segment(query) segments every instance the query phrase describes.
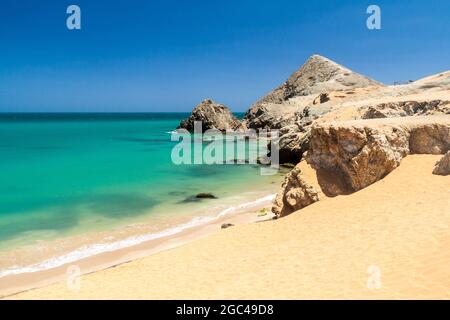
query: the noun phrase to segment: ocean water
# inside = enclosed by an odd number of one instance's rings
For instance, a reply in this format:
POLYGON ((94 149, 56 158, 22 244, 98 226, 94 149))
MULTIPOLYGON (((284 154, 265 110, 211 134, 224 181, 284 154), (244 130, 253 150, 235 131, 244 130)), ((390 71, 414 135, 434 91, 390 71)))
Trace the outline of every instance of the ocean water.
POLYGON ((123 114, 113 113, 109 114, 0 114, 0 257, 5 258, 0 263, 0 270, 13 266, 20 267, 27 263, 36 263, 39 257, 29 260, 26 255, 8 255, 13 249, 19 252, 22 247, 31 248, 60 239, 67 239, 115 230, 131 226, 146 226, 145 232, 157 234, 196 219, 226 212, 245 201, 255 201, 268 193, 270 184, 280 180, 280 176, 262 176, 258 166, 249 164, 231 165, 174 165, 171 160, 172 149, 178 142, 171 141, 171 132, 187 114, 179 113, 153 113, 123 114), (219 198, 192 202, 190 197, 201 192, 212 192, 219 198))

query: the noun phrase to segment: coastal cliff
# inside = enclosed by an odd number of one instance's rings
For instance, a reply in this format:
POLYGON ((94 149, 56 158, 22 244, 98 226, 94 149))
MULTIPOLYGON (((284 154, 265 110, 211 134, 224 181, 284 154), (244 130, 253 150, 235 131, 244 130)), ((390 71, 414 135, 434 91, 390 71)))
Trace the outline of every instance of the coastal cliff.
MULTIPOLYGON (((402 159, 410 154, 443 154, 450 150, 450 116, 430 116, 346 121, 326 123, 313 126, 311 132, 310 147, 305 160, 316 172, 318 187, 314 188, 301 174, 301 165, 297 165, 287 176, 275 200, 272 210, 279 218, 320 200, 318 194, 322 193, 329 197, 354 193, 382 179, 400 165, 402 159)), ((441 167, 447 167, 445 157, 434 172, 446 172, 441 167)))
MULTIPOLYGON (((331 197, 356 192, 383 178, 399 166, 402 159, 409 154, 443 154, 450 149, 450 70, 401 85, 385 85, 353 71, 325 57, 313 55, 282 84, 254 103, 246 113, 243 120, 239 122, 226 107, 220 109, 221 117, 216 117, 214 112, 203 112, 213 102, 203 103, 195 109, 189 119, 182 123, 185 128, 191 128, 194 119, 206 122, 207 126, 221 130, 279 129, 279 139, 271 145, 278 151, 280 163, 299 164, 287 175, 271 210, 279 217, 284 216, 320 200, 322 196, 331 197), (311 183, 303 178, 300 162, 305 159, 316 173, 317 183, 311 183)), ((447 170, 447 158, 442 158, 442 164, 436 166, 435 172, 443 175, 447 170)))

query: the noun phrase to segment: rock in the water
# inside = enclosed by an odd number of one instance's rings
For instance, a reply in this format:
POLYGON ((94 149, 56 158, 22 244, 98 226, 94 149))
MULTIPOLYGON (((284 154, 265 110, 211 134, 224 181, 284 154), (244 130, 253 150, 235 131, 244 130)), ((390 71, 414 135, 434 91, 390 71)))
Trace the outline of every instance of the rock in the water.
POLYGON ((450 101, 440 100, 434 100, 430 101, 405 101, 382 103, 375 106, 369 106, 366 112, 362 116, 363 119, 385 118, 394 117, 401 117, 419 115, 429 115, 450 114, 450 101))
POLYGON ((224 229, 234 226, 233 224, 229 223, 225 223, 221 225, 221 229, 224 229))
POLYGON ((357 191, 381 179, 393 170, 399 165, 402 158, 411 153, 442 154, 450 150, 450 116, 425 116, 423 117, 414 117, 362 120, 326 123, 313 126, 311 130, 310 147, 306 158, 308 163, 315 169, 323 172, 325 176, 333 176, 342 181, 335 181, 344 186, 346 190, 329 185, 330 181, 326 184, 320 185, 325 194, 332 196, 344 193, 357 191))
POLYGON ((210 193, 200 193, 195 196, 198 199, 217 199, 217 198, 214 194, 210 193))
POLYGON ((225 105, 216 103, 210 99, 206 99, 194 109, 189 117, 181 122, 177 129, 185 129, 191 132, 194 132, 194 122, 198 121, 202 122, 202 131, 204 132, 209 129, 217 130, 222 132, 231 131, 245 131, 246 127, 237 119, 225 105))
POLYGON ((190 196, 186 198, 179 203, 182 203, 197 202, 202 200, 203 199, 216 199, 218 198, 214 195, 210 193, 200 193, 194 196, 190 196))
POLYGON ((278 217, 282 217, 309 205, 319 200, 319 192, 312 186, 305 181, 301 176, 301 169, 297 166, 287 174, 279 192, 278 192, 273 204, 272 211, 278 217))
POLYGON ((444 175, 442 176, 450 175, 450 151, 449 151, 437 162, 433 171, 433 174, 438 175, 444 175))

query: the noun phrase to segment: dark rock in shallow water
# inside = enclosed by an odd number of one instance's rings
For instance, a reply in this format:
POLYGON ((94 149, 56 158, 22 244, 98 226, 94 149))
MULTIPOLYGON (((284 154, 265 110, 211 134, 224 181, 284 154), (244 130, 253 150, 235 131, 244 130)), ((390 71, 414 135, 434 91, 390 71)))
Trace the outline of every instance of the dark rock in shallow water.
POLYGON ((218 198, 214 195, 210 193, 200 193, 194 196, 190 196, 186 198, 179 203, 182 203, 197 202, 202 200, 203 199, 216 199, 218 198))
POLYGON ((232 223, 225 223, 221 225, 221 229, 225 229, 235 225, 231 224, 232 223))
POLYGON ((210 193, 200 193, 195 196, 198 199, 216 199, 218 198, 214 195, 210 193))

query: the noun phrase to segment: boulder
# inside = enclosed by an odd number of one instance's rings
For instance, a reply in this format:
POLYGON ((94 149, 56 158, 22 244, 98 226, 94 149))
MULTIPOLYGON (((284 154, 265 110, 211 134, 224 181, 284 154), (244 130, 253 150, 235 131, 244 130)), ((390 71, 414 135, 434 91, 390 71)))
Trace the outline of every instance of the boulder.
POLYGON ((224 229, 234 226, 233 224, 229 223, 225 223, 221 225, 221 229, 224 229))
POLYGON ((201 199, 216 199, 218 198, 214 195, 210 193, 199 193, 199 194, 192 196, 187 197, 183 200, 179 202, 181 203, 185 203, 196 202, 203 200, 201 199))
POLYGON ((438 175, 444 175, 442 176, 450 175, 450 151, 448 151, 436 164, 433 171, 433 174, 438 175))
POLYGON ((206 99, 192 110, 192 114, 186 119, 181 122, 177 129, 185 129, 191 132, 194 132, 194 122, 198 121, 202 122, 202 131, 204 132, 209 129, 217 130, 222 132, 231 131, 237 131, 241 132, 246 130, 246 128, 231 112, 225 105, 216 103, 210 99, 206 99))
POLYGON ((195 196, 198 199, 217 199, 217 197, 211 193, 200 193, 195 196))
POLYGON ((319 191, 303 179, 301 175, 301 170, 298 164, 296 167, 287 174, 282 184, 281 189, 277 194, 273 204, 272 211, 277 217, 282 217, 309 205, 319 200, 319 191))
POLYGON ((322 173, 324 177, 329 176, 334 176, 335 183, 328 181, 322 184, 319 178, 323 192, 328 195, 333 196, 357 191, 381 179, 393 170, 399 165, 402 158, 409 154, 417 153, 436 154, 442 154, 450 150, 450 116, 429 116, 427 117, 415 117, 395 118, 333 122, 314 125, 311 130, 310 147, 306 159, 311 166, 322 173))

